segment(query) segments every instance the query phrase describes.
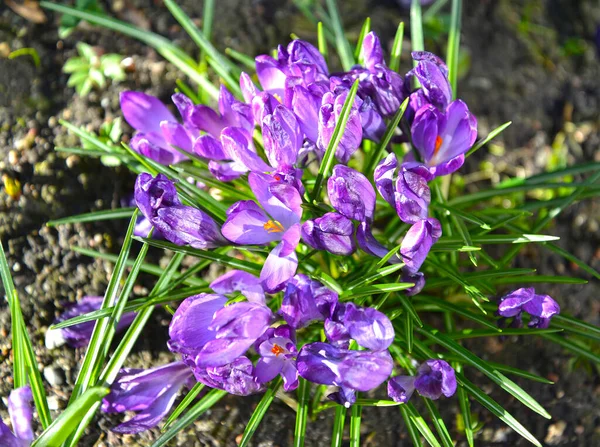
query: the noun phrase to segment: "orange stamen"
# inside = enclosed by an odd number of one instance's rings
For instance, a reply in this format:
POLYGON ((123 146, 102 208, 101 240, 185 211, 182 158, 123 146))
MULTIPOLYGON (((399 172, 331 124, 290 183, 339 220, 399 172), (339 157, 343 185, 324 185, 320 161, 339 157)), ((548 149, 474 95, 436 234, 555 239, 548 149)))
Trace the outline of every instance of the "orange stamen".
POLYGON ((272 233, 279 233, 284 231, 282 224, 277 221, 272 220, 268 220, 263 226, 263 227, 267 232, 272 233))
POLYGON ((277 181, 281 181, 281 176, 276 174, 275 176, 274 174, 274 179, 277 181))
POLYGON ((284 348, 276 344, 274 344, 272 349, 271 350, 272 353, 276 355, 274 356, 278 356, 284 352, 284 348))
POLYGON ((436 155, 438 152, 443 142, 443 139, 438 135, 436 138, 434 151, 434 155, 436 155))

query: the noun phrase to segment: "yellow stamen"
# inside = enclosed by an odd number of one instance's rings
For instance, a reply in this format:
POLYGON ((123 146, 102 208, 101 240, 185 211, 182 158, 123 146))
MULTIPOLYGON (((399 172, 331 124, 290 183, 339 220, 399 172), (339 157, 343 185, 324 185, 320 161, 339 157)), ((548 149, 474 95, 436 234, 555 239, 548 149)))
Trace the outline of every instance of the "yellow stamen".
POLYGON ((278 102, 282 103, 282 99, 280 95, 276 93, 271 94, 273 95, 278 102))
POLYGON ((276 344, 274 344, 272 349, 271 350, 272 353, 276 355, 274 356, 278 356, 284 352, 284 348, 276 344))
POLYGON ((282 224, 277 221, 273 220, 268 220, 263 226, 263 227, 267 232, 272 233, 279 233, 284 231, 282 224))
POLYGON ((434 155, 436 155, 438 152, 440 148, 443 143, 443 139, 438 135, 436 138, 434 151, 434 155))

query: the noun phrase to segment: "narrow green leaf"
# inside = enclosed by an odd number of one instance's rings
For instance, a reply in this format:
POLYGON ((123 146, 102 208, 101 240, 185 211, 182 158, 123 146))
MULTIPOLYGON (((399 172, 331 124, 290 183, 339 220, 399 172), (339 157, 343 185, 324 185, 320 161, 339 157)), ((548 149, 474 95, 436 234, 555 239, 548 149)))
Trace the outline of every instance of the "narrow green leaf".
POLYGON ((579 278, 560 276, 538 275, 534 276, 526 276, 507 278, 497 278, 493 280, 494 284, 535 283, 546 283, 569 284, 587 284, 589 281, 579 278))
POLYGON ((370 17, 367 17, 364 22, 359 35, 355 49, 354 56, 354 60, 358 61, 358 63, 362 63, 362 48, 364 39, 366 35, 370 32, 370 28, 371 22, 370 17))
POLYGON ((52 227, 64 224, 68 224, 88 222, 93 222, 105 220, 109 220, 131 218, 132 215, 136 208, 132 207, 126 207, 128 208, 123 208, 111 210, 105 210, 97 211, 76 215, 54 220, 48 221, 45 226, 52 227))
POLYGON ((408 353, 412 353, 413 349, 414 332, 413 327, 414 327, 413 322, 413 318, 407 311, 404 316, 405 340, 406 344, 408 353))
POLYGON ((411 301, 407 296, 403 294, 399 294, 399 299, 403 307, 407 314, 411 316, 412 320, 420 327, 424 326, 420 318, 411 301))
POLYGON ((506 328, 499 331, 497 328, 492 330, 464 329, 458 332, 448 333, 445 335, 454 340, 458 340, 474 338, 498 336, 518 336, 523 335, 527 336, 540 335, 550 333, 562 332, 564 330, 552 328, 531 330, 531 328, 506 328))
MULTIPOLYGON (((473 418, 472 419, 471 407, 467 391, 463 386, 459 386, 457 390, 457 396, 459 401, 459 405, 461 413, 463 420, 464 429, 467 440, 469 447, 474 447, 473 418)), ((452 363, 455 368, 455 372, 462 373, 462 365, 459 363, 452 363)))
POLYGON ((400 22, 397 29, 394 40, 391 52, 391 56, 390 60, 389 67, 392 71, 399 71, 403 40, 404 32, 404 22, 400 22))
POLYGON ((197 382, 187 393, 184 398, 168 418, 160 432, 165 432, 177 419, 193 402, 201 391, 205 388, 205 385, 199 382, 197 382))
POLYGON ((444 447, 454 447, 454 444, 448 430, 445 425, 443 420, 436 406, 433 401, 427 398, 422 397, 429 412, 433 423, 440 438, 444 447))
POLYGON ((553 334, 542 334, 541 336, 554 343, 559 345, 572 353, 579 355, 588 359, 595 363, 600 364, 600 355, 595 354, 593 351, 570 340, 560 336, 553 334))
POLYGON ((356 403, 351 407, 350 430, 350 447, 360 447, 360 433, 362 410, 362 406, 356 403))
POLYGON ((402 416, 406 424, 406 427, 412 442, 413 446, 418 447, 422 447, 423 445, 420 438, 417 427, 416 427, 406 406, 407 405, 401 405, 399 408, 402 416))
POLYGON ((498 188, 504 188, 525 185, 532 185, 541 184, 554 181, 567 176, 572 176, 598 170, 600 169, 600 162, 589 162, 587 163, 579 164, 560 169, 555 170, 538 174, 525 178, 517 177, 506 180, 497 185, 498 188))
POLYGON ((504 364, 492 362, 488 362, 489 365, 497 370, 508 374, 512 374, 516 376, 525 378, 534 381, 550 385, 554 384, 554 382, 545 378, 527 371, 512 367, 504 364))
POLYGON ((425 421, 416 408, 411 402, 408 402, 402 406, 406 407, 409 417, 413 424, 425 439, 430 446, 435 447, 442 447, 438 441, 433 433, 425 421))
POLYGON ((558 254, 567 260, 575 264, 587 273, 593 276, 597 279, 600 279, 600 273, 572 254, 566 250, 563 249, 555 244, 551 243, 547 243, 542 246, 558 254))
POLYGON ((94 405, 98 403, 102 398, 108 394, 110 390, 104 387, 92 387, 68 405, 68 406, 52 424, 32 443, 32 447, 60 447, 77 426, 81 417, 94 405))
POLYGON ((296 417, 294 436, 294 447, 300 447, 304 446, 305 442, 307 418, 310 398, 310 383, 306 380, 302 378, 299 378, 299 383, 297 392, 298 396, 298 407, 296 417))
POLYGON ((209 392, 199 401, 183 416, 179 419, 164 433, 153 443, 151 447, 161 447, 167 445, 168 442, 176 436, 178 432, 184 429, 195 422, 198 418, 201 415, 212 407, 221 399, 227 395, 227 392, 222 390, 214 389, 209 392))
MULTIPOLYGON (((354 83, 347 96, 341 111, 327 148, 323 157, 312 192, 311 201, 318 200, 324 180, 329 175, 334 161, 337 148, 343 136, 354 102, 357 92, 359 83, 358 78, 354 83)), ((335 0, 327 0, 331 1, 335 0)))
POLYGON ((342 447, 345 420, 347 410, 344 406, 338 405, 335 408, 335 417, 333 425, 331 447, 342 447))
POLYGON ((508 121, 495 129, 488 134, 488 136, 477 142, 473 146, 467 153, 466 156, 467 157, 471 155, 482 147, 484 146, 501 133, 508 127, 512 124, 512 121, 508 121))
POLYGON ((355 62, 350 45, 344 33, 344 29, 336 2, 336 0, 326 0, 326 3, 331 21, 336 42, 337 50, 344 70, 347 71, 353 66, 355 62))
POLYGON ((225 53, 233 59, 239 62, 245 66, 249 69, 254 71, 256 67, 254 59, 250 57, 231 48, 226 48, 225 53))
POLYGON ((460 40, 461 24, 462 0, 452 0, 452 4, 450 24, 450 30, 448 39, 447 56, 448 76, 453 94, 453 99, 456 99, 457 95, 457 88, 458 66, 460 40))
POLYGON ((253 413, 245 429, 239 445, 241 447, 247 447, 255 432, 271 404, 277 391, 283 382, 280 376, 274 380, 265 393, 253 413))
MULTIPOLYGON (((491 367, 484 361, 445 335, 440 333, 435 333, 434 329, 426 325, 422 328, 415 328, 416 331, 448 350, 459 356, 461 360, 477 368, 494 382, 521 402, 526 406, 546 418, 551 419, 550 414, 533 398, 515 383, 501 373, 491 367)), ((551 337, 551 335, 545 335, 545 337, 551 337)))
POLYGON ((181 246, 165 241, 136 237, 134 239, 148 244, 152 246, 173 251, 179 253, 185 254, 199 258, 210 260, 235 269, 243 270, 256 275, 260 274, 262 267, 258 264, 224 255, 218 253, 214 251, 196 249, 188 246, 181 246))
POLYGON ((328 54, 327 43, 323 27, 323 23, 322 22, 318 22, 317 27, 318 47, 319 51, 323 56, 326 60, 328 56, 328 54))
MULTIPOLYGON (((412 0, 410 11, 411 47, 411 51, 424 51, 424 43, 423 30, 422 17, 421 4, 420 0, 412 0)), ((418 87, 418 82, 415 81, 416 84, 415 87, 418 87)), ((414 63, 416 67, 416 60, 414 63)))
POLYGON ((388 125, 380 144, 372 154, 363 172, 369 177, 373 170, 384 154, 391 139, 398 126, 400 121, 404 114, 408 105, 409 98, 406 98, 400 106, 393 118, 388 125))
POLYGON ((564 329, 568 331, 572 330, 571 326, 573 326, 581 331, 581 333, 586 333, 590 336, 596 338, 600 338, 600 327, 595 326, 587 323, 581 320, 564 314, 556 315, 552 318, 551 324, 553 327, 556 326, 564 329))
POLYGON ((379 269, 372 274, 364 276, 364 277, 354 281, 345 286, 345 291, 350 291, 355 289, 359 286, 365 285, 370 283, 376 280, 387 276, 400 270, 404 265, 402 262, 397 264, 393 264, 379 269))
POLYGON ((524 438, 538 447, 543 447, 535 437, 509 413, 505 409, 463 376, 461 373, 457 373, 456 376, 457 380, 461 386, 465 388, 476 400, 524 438))
POLYGON ((358 288, 354 290, 349 292, 345 291, 340 295, 340 299, 345 301, 356 298, 360 297, 389 292, 394 292, 404 290, 414 286, 414 283, 387 283, 385 284, 377 284, 369 286, 358 288))

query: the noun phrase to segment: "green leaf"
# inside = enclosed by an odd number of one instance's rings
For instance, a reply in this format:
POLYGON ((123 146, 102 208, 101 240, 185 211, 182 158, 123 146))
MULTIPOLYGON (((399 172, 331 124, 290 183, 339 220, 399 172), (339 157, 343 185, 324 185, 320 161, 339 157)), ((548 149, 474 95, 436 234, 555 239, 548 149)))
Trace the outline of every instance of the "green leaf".
POLYGON ((399 407, 402 416, 406 424, 407 430, 412 442, 413 446, 418 447, 422 447, 423 445, 419 436, 417 427, 415 425, 412 419, 408 409, 405 404, 399 407))
POLYGON ((432 421, 441 440, 444 447, 454 447, 454 444, 448 430, 445 425, 443 420, 436 406, 433 401, 427 398, 422 397, 422 401, 423 400, 430 414, 432 421))
POLYGON ((453 93, 453 99, 456 99, 457 95, 457 89, 458 67, 460 40, 462 4, 462 0, 452 0, 450 30, 448 38, 447 55, 448 77, 453 93))
POLYGON ((277 391, 283 382, 280 376, 274 380, 265 393, 253 413, 244 431, 239 447, 247 447, 255 432, 271 404, 277 391))
POLYGON ((399 263, 383 267, 379 269, 375 272, 373 274, 367 275, 344 286, 346 291, 350 291, 355 289, 359 286, 365 285, 370 283, 376 280, 387 276, 400 270, 404 265, 403 263, 399 263))
POLYGON ((593 276, 597 279, 600 279, 600 273, 575 256, 555 244, 551 243, 547 243, 542 246, 556 253, 564 258, 569 261, 572 262, 587 273, 593 276))
POLYGON ((52 424, 32 443, 32 447, 60 447, 77 426, 82 416, 95 404, 108 394, 110 390, 104 387, 92 387, 68 405, 68 406, 52 424))
POLYGON ((497 185, 497 188, 504 188, 525 185, 534 185, 554 181, 561 178, 574 175, 581 174, 600 169, 600 162, 589 162, 587 163, 575 165, 564 168, 538 174, 525 178, 517 177, 506 180, 497 185))
POLYGON ((304 446, 305 442, 307 418, 310 398, 310 383, 306 380, 300 377, 297 391, 298 397, 298 406, 295 425, 294 436, 294 447, 300 447, 304 446))
POLYGON ((201 415, 208 410, 220 400, 228 394, 222 390, 214 389, 209 392, 188 411, 184 416, 179 419, 163 434, 153 443, 151 447, 161 447, 167 445, 168 442, 176 436, 178 432, 184 429, 195 422, 198 418, 201 415))
POLYGON ((369 286, 358 288, 352 291, 345 291, 340 295, 340 299, 346 301, 360 297, 389 292, 401 291, 414 286, 414 283, 388 283, 384 284, 377 284, 369 286))
POLYGON ((501 133, 508 127, 512 124, 512 121, 508 121, 495 129, 489 133, 487 137, 475 143, 471 149, 467 152, 466 157, 471 155, 482 147, 484 146, 501 133))
POLYGON ((97 57, 97 54, 93 47, 83 42, 78 42, 76 45, 77 50, 81 57, 82 57, 90 61, 97 57))
POLYGON ((600 355, 595 354, 593 351, 570 340, 560 336, 552 334, 541 334, 542 337, 560 346, 574 354, 579 355, 588 359, 600 365, 600 355))
POLYGON ((89 61, 81 57, 72 57, 67 60, 63 66, 62 71, 65 73, 70 74, 68 73, 82 72, 86 73, 86 77, 90 67, 89 61))
POLYGON ((535 437, 509 413, 505 409, 463 376, 461 373, 457 373, 456 376, 457 380, 461 386, 465 388, 476 400, 524 438, 533 444, 539 447, 543 447, 535 437))
POLYGON ((364 22, 359 35, 355 49, 354 56, 354 60, 358 61, 358 63, 362 63, 362 49, 363 43, 365 36, 369 33, 370 29, 371 22, 370 17, 367 17, 364 22))
POLYGON ((399 71, 403 40, 404 32, 404 22, 400 22, 397 29, 394 40, 391 52, 391 56, 390 60, 389 67, 392 71, 399 71))
POLYGON ((327 43, 325 35, 323 28, 323 24, 322 22, 318 22, 317 26, 317 30, 318 44, 319 51, 323 56, 326 60, 328 56, 327 43))
POLYGON ((89 73, 89 79, 97 86, 101 89, 105 88, 106 84, 106 80, 103 74, 100 70, 95 69, 91 69, 89 73))
POLYGON ((233 59, 241 63, 249 69, 255 71, 255 60, 252 58, 231 48, 226 48, 225 53, 233 59))
POLYGON ((326 0, 326 3, 331 21, 331 24, 334 32, 337 49, 343 68, 346 72, 354 65, 355 61, 352 52, 351 47, 345 35, 338 8, 335 0, 326 0))
MULTIPOLYGON (((459 405, 463 421, 465 434, 469 447, 474 447, 474 438, 472 417, 470 401, 467 392, 463 386, 459 386, 457 390, 457 396, 459 401, 459 405)), ((458 363, 454 363, 455 372, 462 373, 462 365, 458 363)))
POLYGON ((497 329, 491 330, 470 329, 466 329, 456 332, 447 333, 446 335, 453 340, 458 340, 483 337, 500 336, 540 335, 550 333, 562 332, 562 329, 555 329, 553 328, 532 330, 531 328, 506 328, 501 331, 497 329))
MULTIPOLYGON (((424 45, 423 30, 422 17, 421 4, 420 0, 412 0, 410 11, 411 47, 412 45, 411 51, 421 51, 425 50, 424 45)), ((416 66, 417 62, 415 60, 412 65, 416 66)))
POLYGON ((109 220, 131 218, 136 208, 132 207, 125 208, 121 208, 112 210, 104 210, 91 212, 63 218, 49 221, 48 221, 45 226, 52 227, 65 224, 70 224, 88 222, 93 222, 105 220, 109 220))
POLYGON ((405 406, 409 417, 411 419, 412 423, 426 440, 430 446, 435 447, 441 447, 435 436, 423 418, 419 413, 412 403, 408 402, 402 406, 405 406))
POLYGON ((448 350, 460 357, 462 361, 477 368, 494 382, 529 408, 546 418, 551 419, 550 414, 534 399, 514 382, 495 369, 490 367, 487 363, 445 335, 435 331, 433 328, 426 325, 422 328, 415 328, 416 331, 448 350))
POLYGON ((335 408, 335 417, 333 425, 331 447, 342 447, 345 420, 347 410, 344 406, 338 405, 335 408))
MULTIPOLYGON (((337 148, 343 136, 354 102, 357 92, 359 82, 357 79, 354 83, 347 96, 341 111, 327 148, 322 160, 311 196, 311 201, 318 200, 324 180, 328 176, 334 161, 337 148)), ((327 0, 331 1, 335 0, 327 0)))
POLYGON ((175 422, 180 415, 192 404, 198 395, 206 386, 198 381, 188 392, 185 396, 181 402, 171 414, 168 418, 160 432, 165 432, 173 422, 175 422))
POLYGON ((568 331, 578 330, 578 334, 587 336, 596 339, 600 339, 600 328, 591 324, 589 324, 583 321, 567 315, 561 314, 552 317, 551 324, 552 327, 556 326, 557 327, 562 328, 568 331))
POLYGON ((360 447, 360 433, 362 410, 362 406, 357 403, 351 406, 350 431, 350 447, 360 447))

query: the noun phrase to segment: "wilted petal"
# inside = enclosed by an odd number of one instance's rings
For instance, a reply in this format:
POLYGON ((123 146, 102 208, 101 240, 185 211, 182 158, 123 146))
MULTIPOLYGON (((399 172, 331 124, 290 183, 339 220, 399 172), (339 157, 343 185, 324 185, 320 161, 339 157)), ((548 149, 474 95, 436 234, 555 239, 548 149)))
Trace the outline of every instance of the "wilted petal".
POLYGON ((228 294, 237 291, 241 292, 250 302, 264 304, 265 300, 264 292, 260 283, 260 279, 250 273, 238 270, 231 270, 213 281, 209 286, 214 291, 219 294, 228 294))
POLYGON ((120 94, 120 104, 125 120, 135 129, 141 132, 154 132, 159 131, 161 122, 166 121, 177 122, 177 120, 164 104, 156 97, 141 92, 131 91, 125 91, 120 94))
POLYGON ((348 330, 349 334, 360 346, 376 351, 387 349, 394 340, 395 333, 391 321, 382 313, 375 309, 367 307, 359 307, 352 303, 347 303, 343 323, 348 330))
MULTIPOLYGON (((29 385, 25 385, 25 386, 15 389, 10 393, 8 400, 8 409, 14 433, 19 440, 29 441, 29 442, 33 441, 34 437, 32 426, 33 409, 32 408, 31 402, 33 398, 31 389, 29 385)), ((0 441, 2 441, 1 436, 0 441)))
POLYGON ((185 354, 194 355, 200 351, 205 344, 216 337, 216 332, 208 329, 212 322, 216 312, 224 307, 227 302, 227 298, 221 295, 204 293, 199 295, 191 296, 184 300, 178 308, 173 317, 169 326, 169 338, 168 346, 171 351, 185 354))
POLYGON ((441 235, 441 226, 438 220, 432 218, 419 221, 411 226, 402 241, 400 252, 402 259, 406 266, 406 270, 410 273, 415 273, 419 270, 430 250, 432 245, 438 240, 441 235))
POLYGON ((406 403, 412 395, 415 389, 414 383, 415 381, 415 377, 409 376, 397 376, 392 378, 388 382, 387 391, 390 398, 396 402, 402 403, 406 403))
POLYGON ((350 219, 354 219, 360 221, 371 221, 374 213, 376 196, 373 187, 367 178, 361 173, 353 169, 343 165, 336 165, 333 169, 332 175, 328 180, 328 192, 330 201, 333 207, 341 214, 350 219))
POLYGON ((316 249, 322 250, 326 250, 334 254, 347 256, 353 253, 356 249, 353 236, 354 228, 352 221, 340 214, 336 213, 327 213, 321 217, 313 220, 307 220, 302 226, 302 238, 307 244, 316 249))

